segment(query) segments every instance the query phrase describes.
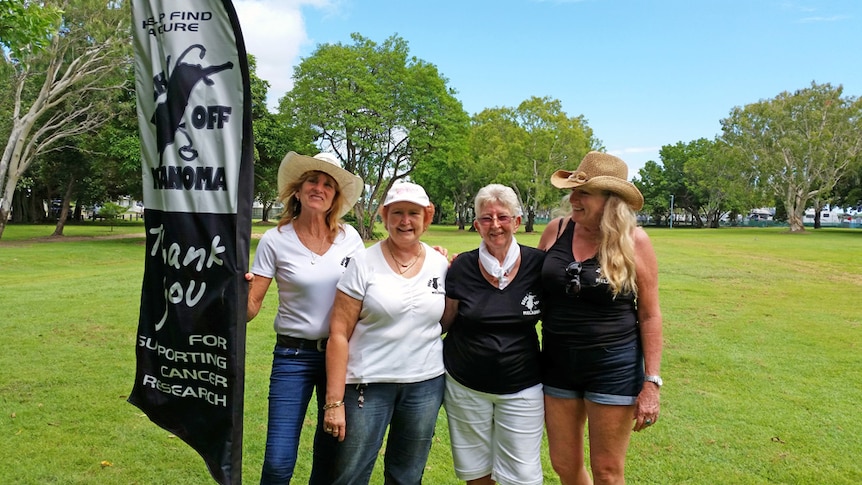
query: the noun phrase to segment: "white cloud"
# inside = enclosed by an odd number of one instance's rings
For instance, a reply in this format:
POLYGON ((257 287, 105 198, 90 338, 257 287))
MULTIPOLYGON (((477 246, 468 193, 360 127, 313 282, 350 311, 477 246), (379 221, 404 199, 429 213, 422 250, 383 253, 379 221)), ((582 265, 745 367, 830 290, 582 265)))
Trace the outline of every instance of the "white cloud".
POLYGON ((824 17, 808 17, 800 19, 798 23, 810 23, 833 22, 840 21, 848 19, 849 17, 845 15, 834 15, 836 16, 824 17))
POLYGON ((292 76, 294 67, 299 61, 299 56, 301 48, 310 42, 302 15, 302 7, 325 8, 333 4, 327 0, 236 0, 234 4, 240 23, 248 53, 255 56, 257 63, 257 75, 270 83, 267 102, 268 107, 273 111, 282 96, 293 87, 292 76))

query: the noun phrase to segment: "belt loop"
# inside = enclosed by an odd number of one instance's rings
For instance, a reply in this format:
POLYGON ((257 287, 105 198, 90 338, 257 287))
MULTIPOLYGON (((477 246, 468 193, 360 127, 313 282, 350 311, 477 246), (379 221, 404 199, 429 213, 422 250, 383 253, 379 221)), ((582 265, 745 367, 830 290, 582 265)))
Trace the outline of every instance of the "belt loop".
POLYGON ((327 338, 317 339, 316 347, 318 352, 325 352, 328 339, 327 338))

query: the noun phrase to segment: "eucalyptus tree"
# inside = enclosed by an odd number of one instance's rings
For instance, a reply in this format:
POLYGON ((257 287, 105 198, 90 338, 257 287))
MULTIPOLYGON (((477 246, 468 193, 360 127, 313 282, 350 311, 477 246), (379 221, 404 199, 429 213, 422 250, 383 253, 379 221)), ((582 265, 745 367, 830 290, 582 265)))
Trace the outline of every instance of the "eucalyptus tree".
POLYGON ((831 192, 857 158, 862 147, 862 139, 859 135, 862 124, 862 102, 859 98, 843 95, 843 87, 812 82, 809 87, 792 92, 783 92, 774 98, 734 108, 728 117, 722 120, 723 140, 743 154, 743 161, 756 176, 756 183, 766 188, 783 203, 792 232, 804 231, 803 215, 810 202, 831 192))
POLYGON ((378 44, 358 34, 352 34, 353 44, 321 44, 295 67, 294 88, 281 99, 280 112, 295 119, 298 124, 312 127, 319 147, 337 155, 346 169, 362 177, 366 191, 354 207, 360 234, 367 239, 373 236, 374 217, 383 195, 395 181, 409 177, 419 164, 448 153, 455 153, 467 129, 468 117, 445 79, 431 63, 410 56, 407 42, 395 35, 378 44))
POLYGON ((90 133, 108 120, 113 115, 105 93, 121 86, 126 81, 116 73, 122 71, 130 59, 129 15, 122 1, 106 2, 98 0, 46 0, 37 4, 42 8, 51 8, 62 12, 62 19, 51 32, 43 49, 18 49, 16 58, 6 57, 4 67, 11 78, 9 93, 11 114, 8 129, 8 137, 0 161, 0 238, 9 217, 16 186, 29 167, 41 155, 51 150, 61 149, 64 140, 86 133, 90 133), (121 83, 112 85, 119 78, 121 83))
POLYGON ((558 168, 573 169, 588 151, 601 148, 601 142, 595 137, 583 116, 570 117, 562 110, 561 101, 547 97, 531 97, 514 108, 507 107, 486 109, 473 117, 471 154, 481 165, 493 167, 486 183, 495 182, 511 186, 519 197, 524 213, 525 231, 532 233, 537 209, 558 203, 560 192, 549 185, 550 175, 558 168))

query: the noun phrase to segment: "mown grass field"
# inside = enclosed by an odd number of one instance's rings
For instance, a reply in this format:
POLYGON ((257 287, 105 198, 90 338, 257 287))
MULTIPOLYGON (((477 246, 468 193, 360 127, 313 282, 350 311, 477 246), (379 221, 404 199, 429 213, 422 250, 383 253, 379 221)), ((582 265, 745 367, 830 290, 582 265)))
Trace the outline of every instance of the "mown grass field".
MULTIPOLYGON (((794 236, 783 229, 744 228, 712 230, 648 229, 658 255, 665 338, 661 419, 657 425, 633 437, 628 455, 627 482, 648 484, 862 484, 862 434, 858 432, 862 382, 862 230, 825 229, 794 236)), ((134 375, 134 345, 144 258, 143 225, 122 222, 112 228, 106 225, 67 226, 65 239, 48 239, 52 226, 8 226, 0 244, 0 429, 3 453, 0 459, 0 482, 22 484, 181 484, 212 483, 201 460, 188 446, 155 425, 126 401, 134 375)), ((248 327, 243 475, 246 484, 258 481, 265 439, 266 401, 276 295, 273 285, 262 312, 248 327)), ((458 483, 452 471, 445 417, 442 411, 425 481, 430 484, 458 483)), ((458 253, 478 246, 478 235, 435 226, 423 239, 458 253)), ((305 483, 310 468, 310 414, 294 483, 305 483)), ((534 246, 539 234, 520 234, 518 242, 534 246)), ((545 459, 545 483, 560 483, 545 459)), ((372 483, 381 483, 378 465, 372 483)), ((254 232, 261 233, 269 226, 255 225, 254 232)))

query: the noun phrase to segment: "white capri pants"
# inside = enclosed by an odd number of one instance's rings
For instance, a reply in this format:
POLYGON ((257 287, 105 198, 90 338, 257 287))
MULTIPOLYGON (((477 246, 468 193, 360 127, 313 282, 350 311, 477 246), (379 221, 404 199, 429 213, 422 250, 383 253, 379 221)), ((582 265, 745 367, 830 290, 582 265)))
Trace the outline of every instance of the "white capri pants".
POLYGON ((455 474, 462 481, 474 480, 489 475, 497 483, 503 485, 539 485, 543 483, 541 459, 541 449, 544 421, 544 399, 542 385, 539 384, 516 393, 502 395, 479 392, 464 386, 456 381, 447 373, 444 401, 448 421, 455 474))

